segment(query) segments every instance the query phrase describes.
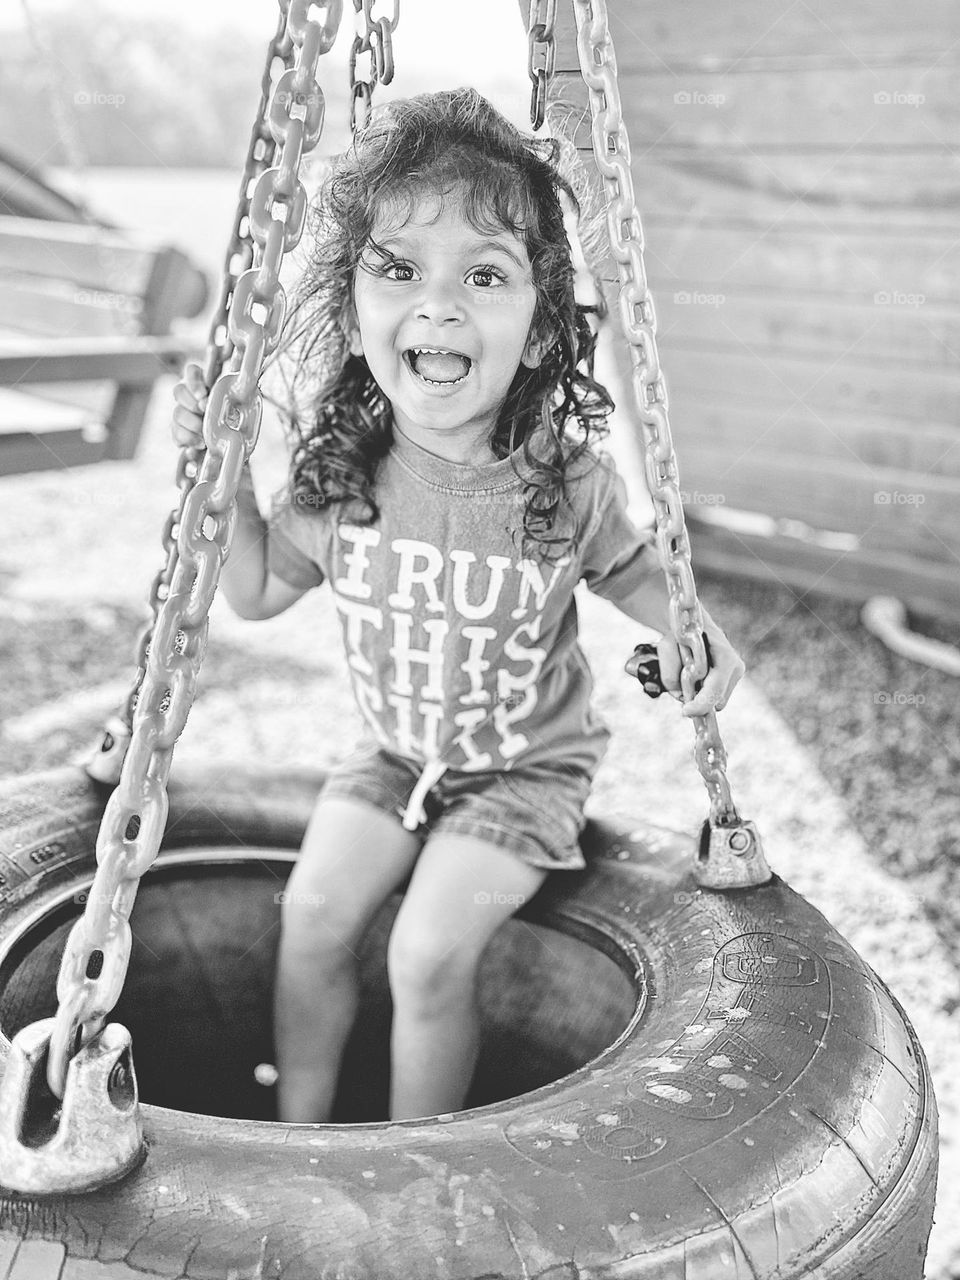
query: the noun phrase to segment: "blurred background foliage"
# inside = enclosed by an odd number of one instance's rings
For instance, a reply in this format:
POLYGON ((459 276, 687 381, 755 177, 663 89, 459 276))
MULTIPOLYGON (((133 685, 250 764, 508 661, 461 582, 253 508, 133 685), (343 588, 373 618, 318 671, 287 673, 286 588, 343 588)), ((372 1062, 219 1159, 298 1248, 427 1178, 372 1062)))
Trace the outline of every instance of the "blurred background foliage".
MULTIPOLYGON (((83 164, 97 166, 231 167, 244 153, 258 97, 265 45, 275 29, 273 7, 265 7, 262 32, 225 22, 205 29, 171 22, 170 17, 137 4, 121 11, 98 0, 84 0, 84 4, 49 12, 28 8, 17 25, 4 30, 0 64, 0 118, 4 143, 50 167, 83 164)), ((328 93, 328 109, 342 116, 347 98, 346 84, 334 83, 328 93)))

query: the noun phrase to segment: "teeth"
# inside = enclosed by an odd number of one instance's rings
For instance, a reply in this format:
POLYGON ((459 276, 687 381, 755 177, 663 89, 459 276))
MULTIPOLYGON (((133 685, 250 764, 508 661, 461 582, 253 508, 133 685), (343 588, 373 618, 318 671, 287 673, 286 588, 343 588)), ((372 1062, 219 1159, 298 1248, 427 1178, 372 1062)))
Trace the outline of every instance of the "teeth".
POLYGON ((408 349, 407 362, 417 377, 431 385, 442 386, 453 386, 463 381, 470 373, 473 363, 472 359, 460 352, 444 348, 417 347, 408 349), (432 354, 455 357, 461 361, 465 370, 458 378, 434 379, 418 368, 418 363, 421 358, 432 354))

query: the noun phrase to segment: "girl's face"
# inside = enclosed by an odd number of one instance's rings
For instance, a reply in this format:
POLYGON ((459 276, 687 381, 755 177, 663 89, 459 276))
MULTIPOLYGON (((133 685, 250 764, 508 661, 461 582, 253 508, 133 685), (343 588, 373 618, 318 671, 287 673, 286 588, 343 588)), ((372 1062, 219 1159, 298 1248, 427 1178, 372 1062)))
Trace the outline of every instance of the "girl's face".
POLYGON ((462 213, 456 200, 449 195, 438 218, 439 198, 430 195, 415 202, 406 221, 389 208, 378 215, 371 236, 389 255, 384 259, 369 245, 363 252, 354 283, 355 326, 350 339, 351 352, 365 357, 371 373, 390 403, 398 429, 427 449, 453 461, 479 463, 493 459, 488 441, 519 364, 535 368, 542 357, 541 343, 530 333, 536 302, 530 262, 523 242, 505 228, 491 235, 478 232, 462 213))

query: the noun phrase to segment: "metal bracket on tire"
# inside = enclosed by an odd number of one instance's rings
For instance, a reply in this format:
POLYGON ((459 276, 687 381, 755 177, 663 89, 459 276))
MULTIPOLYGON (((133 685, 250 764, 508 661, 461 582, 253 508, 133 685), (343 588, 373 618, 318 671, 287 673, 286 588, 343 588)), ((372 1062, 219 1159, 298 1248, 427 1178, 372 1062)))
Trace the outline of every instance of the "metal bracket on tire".
POLYGON ((698 884, 704 887, 719 889, 744 888, 766 883, 773 877, 765 858, 759 833, 754 823, 745 819, 734 825, 722 826, 707 819, 702 825, 694 871, 698 884))
POLYGON ((120 1023, 110 1023, 70 1060, 62 1104, 48 1089, 45 1078, 47 1053, 55 1019, 48 1018, 24 1027, 13 1039, 0 1091, 0 1185, 29 1195, 90 1191, 121 1178, 143 1160, 144 1143, 136 1080, 132 1061, 130 1033, 120 1023))

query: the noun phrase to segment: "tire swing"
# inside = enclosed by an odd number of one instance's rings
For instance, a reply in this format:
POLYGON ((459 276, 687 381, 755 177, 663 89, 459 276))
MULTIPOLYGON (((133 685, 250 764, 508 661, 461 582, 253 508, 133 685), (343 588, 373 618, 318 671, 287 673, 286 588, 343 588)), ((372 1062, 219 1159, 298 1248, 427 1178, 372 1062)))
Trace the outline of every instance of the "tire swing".
MULTIPOLYGON (((646 823, 589 822, 582 839, 588 868, 554 878, 493 939, 479 972, 484 1045, 466 1110, 423 1120, 383 1122, 387 1032, 386 941, 399 898, 386 905, 363 945, 361 1014, 347 1051, 334 1125, 273 1124, 254 1070, 271 1056, 269 1020, 279 894, 323 778, 315 772, 190 771, 168 780, 173 747, 185 724, 205 644, 208 611, 233 526, 239 470, 257 441, 261 358, 276 345, 284 304, 278 264, 301 235, 306 200, 297 165, 321 133, 323 104, 314 71, 337 33, 342 4, 291 0, 272 43, 207 360, 209 395, 201 457, 180 458, 181 505, 164 530, 169 560, 153 586, 154 622, 141 639, 139 682, 94 765, 35 774, 2 787, 0 877, 0 1257, 17 1257, 34 1280, 165 1277, 307 1280, 796 1280, 919 1280, 932 1219, 936 1174, 936 1108, 925 1057, 900 1004, 822 915, 767 869, 756 830, 733 806, 714 714, 696 720, 696 757, 711 803, 700 841, 646 823), (135 939, 127 922, 139 889, 135 939), (241 223, 250 186, 249 235, 241 223)), ((621 275, 620 312, 634 353, 634 380, 687 700, 707 667, 657 349, 604 2, 574 0, 581 67, 590 92, 596 158, 610 197, 608 224, 621 275)), ((371 53, 371 81, 353 79, 352 108, 362 127, 376 78, 389 80, 391 22, 371 19, 372 0, 353 0, 367 27, 353 48, 371 53)), ((534 127, 540 125, 554 54, 554 0, 534 0, 529 18, 534 127)), ((638 654, 630 669, 655 690, 656 675, 638 654)))

